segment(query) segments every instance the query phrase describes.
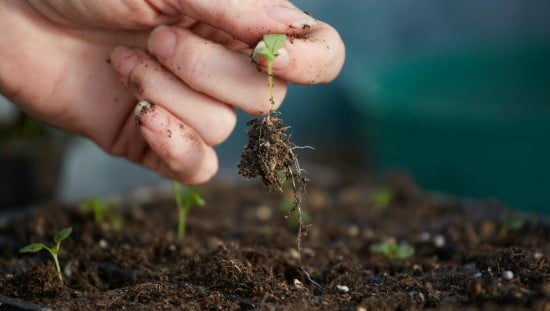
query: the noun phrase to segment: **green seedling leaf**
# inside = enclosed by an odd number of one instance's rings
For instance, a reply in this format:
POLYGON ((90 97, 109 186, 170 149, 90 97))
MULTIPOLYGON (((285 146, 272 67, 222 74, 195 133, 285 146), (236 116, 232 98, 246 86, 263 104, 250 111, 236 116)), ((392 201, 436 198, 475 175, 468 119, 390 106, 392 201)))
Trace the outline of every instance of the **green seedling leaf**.
POLYGON ((57 244, 64 240, 70 235, 72 231, 72 227, 68 227, 68 228, 63 229, 56 233, 54 237, 54 242, 57 244))
POLYGON ((30 253, 37 252, 45 248, 45 245, 41 243, 34 243, 27 245, 20 249, 19 252, 22 253, 30 253))
POLYGON ((526 217, 525 215, 517 214, 518 215, 514 215, 508 216, 502 220, 499 234, 502 237, 506 236, 508 233, 521 230, 524 226, 526 222, 526 217))
POLYGON ((82 207, 86 209, 91 211, 93 214, 96 225, 100 225, 104 222, 106 213, 108 208, 104 201, 96 198, 97 199, 90 199, 82 200, 80 203, 82 207))
POLYGON ((414 248, 411 246, 406 244, 402 244, 398 246, 395 251, 395 257, 399 259, 406 259, 414 255, 414 248))
POLYGON ((87 199, 80 201, 80 206, 85 210, 90 211, 93 215, 95 224, 99 226, 106 222, 112 225, 116 229, 114 230, 119 230, 122 226, 122 222, 117 220, 116 209, 120 206, 120 202, 116 199, 107 200, 98 198, 94 198, 92 199, 87 199))
POLYGON ((400 259, 406 259, 410 257, 414 254, 414 248, 407 244, 399 244, 399 245, 394 242, 384 242, 380 243, 374 244, 370 246, 369 250, 373 253, 384 255, 386 258, 391 259, 395 258, 400 259))
POLYGON ((263 38, 256 48, 253 53, 253 59, 257 61, 258 57, 261 56, 265 57, 270 64, 278 55, 277 51, 283 47, 284 47, 287 38, 285 34, 268 34, 263 36, 263 38))
POLYGON ((173 183, 173 187, 176 204, 178 208, 178 229, 177 238, 180 242, 184 239, 186 224, 187 214, 191 206, 205 206, 205 201, 198 190, 194 188, 186 188, 185 194, 182 186, 178 183, 174 181, 173 183))
POLYGON ((377 254, 388 255, 392 253, 391 247, 395 245, 396 244, 388 243, 378 243, 370 246, 369 250, 372 252, 377 254))
POLYGON ((267 34, 263 36, 263 41, 264 41, 267 48, 275 54, 279 49, 283 48, 286 42, 287 38, 288 37, 284 34, 267 34))
POLYGON ((185 200, 188 205, 194 205, 203 206, 205 205, 205 201, 202 197, 197 189, 189 188, 185 195, 185 200))
POLYGON ((54 262, 60 282, 63 284, 63 279, 58 258, 58 254, 60 246, 61 241, 65 240, 72 232, 72 227, 68 227, 57 232, 54 236, 54 240, 55 244, 50 247, 42 243, 33 243, 28 245, 18 250, 22 253, 37 252, 43 249, 47 250, 50 254, 54 262))
MULTIPOLYGON (((290 200, 285 199, 281 203, 279 207, 283 212, 287 213, 288 217, 288 224, 292 227, 296 227, 299 223, 300 219, 300 215, 299 211, 296 207, 295 209, 294 203, 290 200)), ((311 221, 311 215, 304 210, 302 212, 302 223, 305 224, 309 224, 311 221)))
POLYGON ((383 187, 375 190, 372 194, 372 202, 375 208, 379 210, 385 210, 393 200, 395 196, 394 192, 391 188, 383 187))

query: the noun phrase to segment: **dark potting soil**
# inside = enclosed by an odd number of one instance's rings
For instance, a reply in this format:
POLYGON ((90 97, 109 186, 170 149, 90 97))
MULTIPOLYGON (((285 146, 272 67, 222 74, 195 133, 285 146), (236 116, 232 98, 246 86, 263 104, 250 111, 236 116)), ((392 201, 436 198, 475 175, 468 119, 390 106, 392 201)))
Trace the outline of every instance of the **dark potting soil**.
POLYGON ((477 202, 424 193, 406 178, 392 178, 378 185, 362 179, 351 180, 337 176, 319 186, 313 181, 303 205, 310 217, 309 235, 302 240, 301 262, 296 246, 296 229, 290 225, 279 206, 293 195, 268 193, 256 183, 213 182, 203 188, 207 206, 190 209, 186 239, 179 244, 175 238, 177 210, 172 199, 158 199, 146 204, 130 204, 116 211, 122 218, 122 228, 118 230, 111 224, 96 225, 91 214, 74 206, 47 205, 9 220, 4 215, 0 225, 0 310, 22 310, 45 307, 56 310, 155 309, 208 310, 411 310, 429 308, 448 310, 482 309, 519 310, 550 310, 550 226, 540 217, 518 215, 505 210, 495 201, 477 202), (62 243, 59 256, 66 284, 60 285, 49 253, 19 254, 19 248, 31 242, 50 242, 55 232, 69 226, 73 226, 73 234, 62 243), (373 244, 392 240, 414 246, 415 253, 406 259, 390 258, 370 251, 373 244))

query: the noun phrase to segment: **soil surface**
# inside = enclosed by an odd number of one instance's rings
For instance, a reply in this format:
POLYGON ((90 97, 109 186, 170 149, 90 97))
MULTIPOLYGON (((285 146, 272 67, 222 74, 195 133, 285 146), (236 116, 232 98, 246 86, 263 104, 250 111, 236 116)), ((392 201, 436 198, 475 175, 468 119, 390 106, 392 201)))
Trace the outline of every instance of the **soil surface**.
POLYGON ((407 178, 395 177, 376 183, 360 178, 351 178, 327 172, 322 180, 313 177, 304 205, 310 217, 309 235, 302 240, 301 262, 296 246, 296 228, 289 224, 280 206, 293 197, 291 193, 269 194, 257 183, 213 182, 203 188, 206 206, 191 209, 188 218, 186 239, 181 243, 176 242, 177 209, 172 199, 159 197, 148 203, 122 204, 122 208, 112 212, 122 219, 122 228, 117 229, 120 222, 95 225, 92 214, 75 206, 47 205, 16 217, 2 216, 0 223, 0 310, 29 310, 47 307, 57 310, 101 310, 110 309, 149 310, 157 309, 212 310, 410 310, 429 308, 445 310, 550 310, 550 225, 540 217, 518 215, 507 211, 495 201, 477 202, 424 193, 407 178), (73 226, 73 234, 62 243, 59 257, 66 284, 60 285, 49 253, 19 254, 18 249, 31 242, 51 242, 55 232, 69 226, 73 226), (371 252, 371 246, 384 241, 394 241, 414 246, 414 254, 404 260, 371 252))

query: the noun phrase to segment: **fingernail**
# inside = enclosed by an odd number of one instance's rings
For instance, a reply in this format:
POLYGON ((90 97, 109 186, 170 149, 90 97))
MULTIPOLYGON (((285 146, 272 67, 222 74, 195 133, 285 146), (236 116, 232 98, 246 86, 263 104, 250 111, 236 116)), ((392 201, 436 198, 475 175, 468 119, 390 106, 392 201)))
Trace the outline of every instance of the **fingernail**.
POLYGON ((266 45, 264 41, 262 40, 258 42, 253 51, 252 56, 254 62, 258 62, 258 56, 257 52, 262 49, 266 47, 266 45))
POLYGON ((281 70, 285 68, 290 64, 290 60, 289 55, 286 49, 284 48, 280 48, 282 49, 277 50, 277 57, 273 60, 273 64, 272 65, 274 70, 281 70))
POLYGON ((112 63, 115 68, 121 75, 125 76, 129 74, 134 67, 138 61, 138 58, 135 52, 132 48, 124 46, 120 46, 115 48, 111 54, 110 58, 112 63))
POLYGON ((157 109, 156 110, 154 104, 146 100, 141 100, 136 106, 134 111, 135 117, 135 123, 138 125, 144 126, 145 128, 154 133, 161 133, 167 129, 168 125, 168 119, 166 115, 157 109))
POLYGON ((163 25, 156 28, 151 34, 148 41, 148 48, 150 52, 158 57, 162 58, 166 58, 172 55, 175 49, 177 40, 176 33, 171 29, 167 26, 163 25))
POLYGON ((292 28, 308 28, 313 26, 317 23, 315 19, 310 16, 302 11, 294 8, 290 8, 281 6, 265 6, 264 9, 267 15, 276 20, 287 25, 292 28))

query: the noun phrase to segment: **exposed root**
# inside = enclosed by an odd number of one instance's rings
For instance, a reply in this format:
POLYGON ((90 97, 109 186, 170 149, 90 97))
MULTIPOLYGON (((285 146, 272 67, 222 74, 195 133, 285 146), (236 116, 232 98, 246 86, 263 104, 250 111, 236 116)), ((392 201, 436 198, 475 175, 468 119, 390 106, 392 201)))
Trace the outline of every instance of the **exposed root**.
POLYGON ((305 198, 307 190, 307 174, 305 170, 301 169, 297 158, 293 150, 297 148, 312 148, 308 146, 304 147, 295 146, 290 140, 290 136, 287 132, 290 127, 284 125, 283 121, 278 117, 279 113, 272 112, 266 116, 261 118, 255 118, 247 122, 248 130, 248 141, 243 150, 238 168, 241 175, 249 179, 261 176, 264 187, 270 191, 276 191, 283 192, 285 182, 290 181, 292 185, 294 196, 293 208, 289 213, 298 212, 298 222, 297 245, 299 255, 301 261, 301 242, 302 238, 307 232, 307 228, 303 222, 302 211, 303 199, 305 198))

